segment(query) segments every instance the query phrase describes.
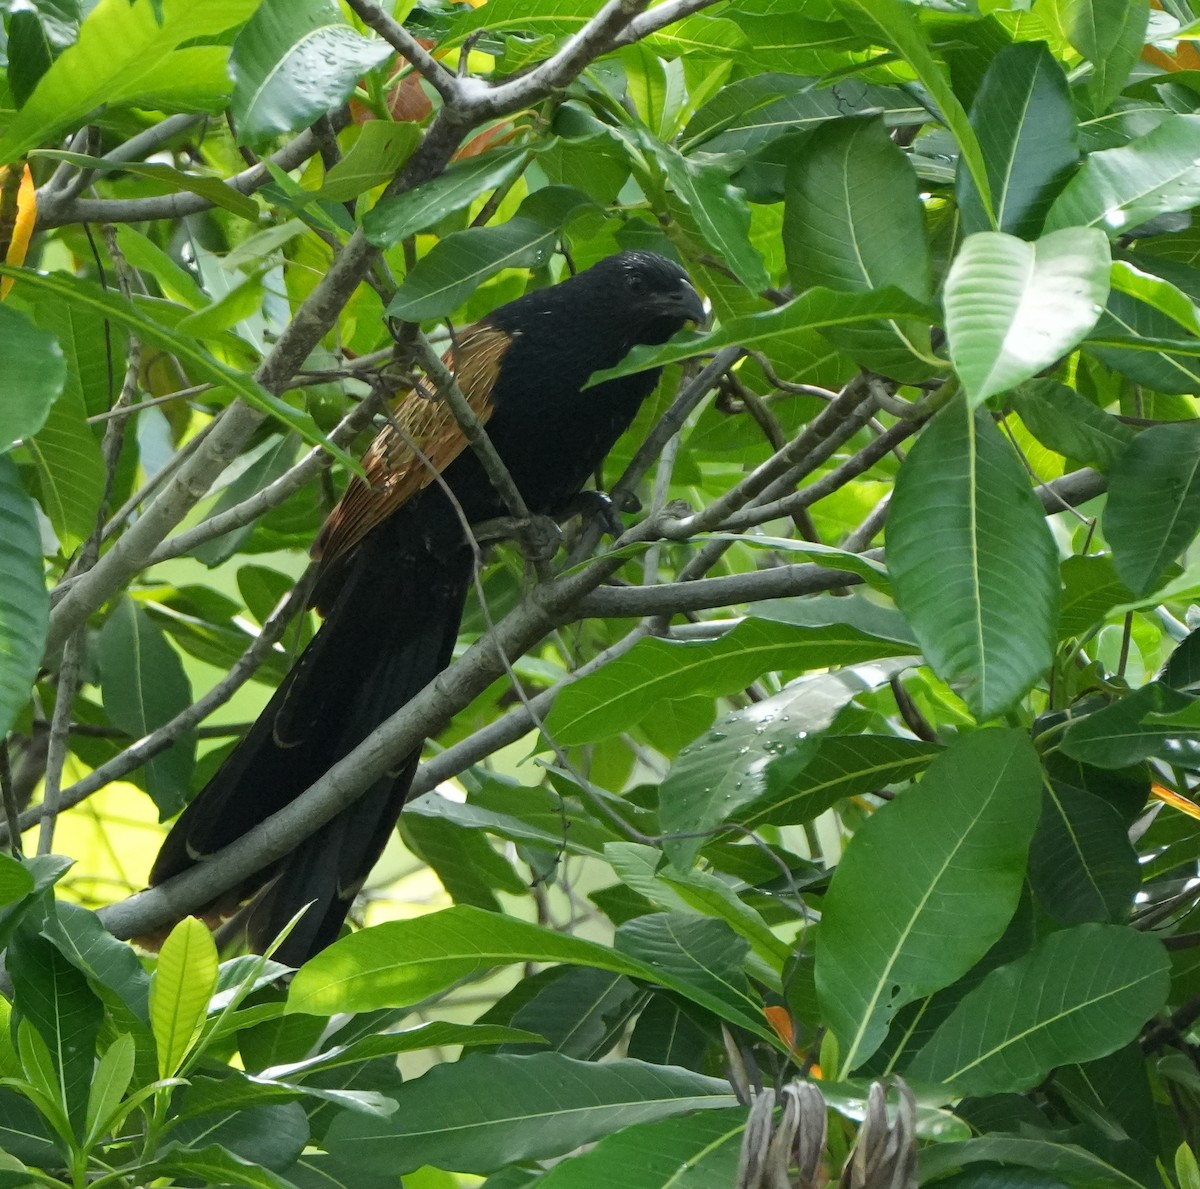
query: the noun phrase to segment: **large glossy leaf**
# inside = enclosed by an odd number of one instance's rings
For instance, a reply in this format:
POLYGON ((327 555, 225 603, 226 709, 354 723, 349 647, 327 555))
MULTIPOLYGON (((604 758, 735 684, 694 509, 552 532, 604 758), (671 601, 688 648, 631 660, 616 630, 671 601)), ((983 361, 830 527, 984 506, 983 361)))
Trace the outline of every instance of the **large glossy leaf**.
POLYGON ((1064 732, 1060 747, 1067 756, 1101 768, 1125 768, 1152 756, 1177 760, 1197 756, 1200 739, 1200 700, 1172 689, 1161 682, 1152 682, 1107 706, 1075 718, 1064 732), (1191 740, 1184 750, 1184 739, 1191 740))
POLYGON ((945 70, 935 58, 909 7, 898 0, 849 0, 843 7, 853 27, 869 31, 876 40, 895 49, 916 72, 920 81, 932 97, 952 134, 980 195, 982 204, 992 226, 992 205, 989 181, 982 151, 974 130, 945 70))
MULTIPOLYGON (((700 964, 676 945, 686 976, 613 949, 465 905, 402 922, 388 922, 342 939, 305 964, 291 985, 287 1011, 330 1015, 338 1011, 367 1011, 410 1004, 442 991, 462 979, 481 974, 497 966, 536 961, 589 966, 659 983, 761 1035, 771 1036, 746 996, 720 984, 714 997, 692 977, 700 964)), ((733 936, 722 924, 725 950, 733 936)))
POLYGON ((837 292, 824 288, 811 289, 780 308, 733 318, 714 329, 703 333, 681 332, 662 347, 636 346, 620 365, 592 375, 589 385, 685 359, 701 353, 714 352, 731 345, 741 345, 749 349, 771 350, 777 343, 793 341, 798 332, 805 329, 818 330, 860 324, 883 318, 933 318, 930 310, 898 288, 890 287, 875 293, 859 294, 837 292))
MULTIPOLYGON (((996 56, 982 81, 971 110, 971 123, 979 139, 991 187, 997 229, 1026 239, 1036 237, 1051 205, 1078 159, 1076 126, 1065 73, 1043 42, 1010 45, 996 56)), ((957 191, 963 226, 967 234, 991 229, 968 169, 959 167, 957 191)))
POLYGON ((264 0, 234 42, 229 64, 235 83, 231 108, 240 140, 245 144, 304 127, 343 102, 352 92, 360 76, 386 61, 395 51, 382 39, 364 37, 349 26, 332 0, 264 0))
POLYGON ((0 732, 7 733, 19 712, 27 703, 30 689, 40 664, 48 625, 49 601, 43 575, 41 544, 33 505, 22 488, 17 470, 9 459, 0 458, 0 732))
POLYGON ((102 1006, 83 975, 48 941, 23 926, 16 934, 7 952, 7 967, 13 983, 14 1000, 24 1018, 34 1027, 50 1054, 56 1086, 56 1099, 70 1118, 77 1133, 82 1133, 97 1041, 103 1018, 102 1006))
MULTIPOLYGON (((120 601, 103 625, 99 641, 100 674, 105 710, 112 724, 134 739, 143 737, 188 707, 192 703, 191 687, 180 658, 151 619, 129 598, 120 601)), ((164 817, 177 812, 186 801, 194 758, 195 731, 182 732, 172 748, 146 761, 143 771, 147 790, 164 817)))
POLYGON ((700 643, 680 643, 648 638, 611 663, 561 691, 547 720, 547 731, 565 745, 599 741, 642 720, 664 701, 700 695, 723 696, 736 692, 768 671, 801 671, 912 653, 911 645, 875 636, 844 624, 806 628, 776 621, 747 618, 717 640, 700 643))
POLYGON ((316 196, 326 202, 343 202, 352 200, 367 191, 390 181, 420 142, 420 130, 415 124, 381 120, 372 120, 361 126, 358 137, 344 157, 329 170, 316 196))
POLYGON ((1096 226, 1115 236, 1160 214, 1186 210, 1200 200, 1200 116, 1170 114, 1151 131, 1122 147, 1092 153, 1052 206, 1046 225, 1048 231, 1075 226, 1096 226))
POLYGON ((103 0, 88 13, 75 44, 64 51, 39 80, 33 93, 0 140, 0 163, 11 161, 38 144, 52 139, 59 131, 75 126, 97 107, 132 104, 167 110, 218 110, 230 91, 225 69, 227 51, 219 45, 206 44, 243 22, 254 10, 257 0, 212 0, 200 5, 187 0, 161 0, 159 20, 153 4, 103 0))
POLYGON ((1044 446, 1073 460, 1090 464, 1107 473, 1136 435, 1135 431, 1113 416, 1099 409, 1075 389, 1052 377, 1031 380, 1014 391, 1012 398, 1014 407, 1028 429, 1044 446))
POLYGON ((444 237, 410 271, 386 310, 390 315, 414 322, 443 316, 456 310, 483 281, 505 268, 532 267, 545 263, 568 216, 591 201, 582 193, 569 187, 549 187, 535 192, 523 202, 517 215, 501 225, 466 229, 444 237))
MULTIPOLYGON (((855 114, 874 114, 877 110, 913 111, 913 100, 896 89, 868 85, 853 79, 841 80, 835 88, 814 88, 810 78, 794 74, 767 72, 729 82, 691 118, 682 135, 683 149, 689 153, 700 147, 707 153, 755 152, 775 139, 855 114)), ((801 18, 790 12, 785 19, 791 28, 804 24, 801 18)))
POLYGON ((67 388, 51 407, 45 424, 37 434, 26 442, 26 450, 32 462, 37 480, 36 494, 64 553, 69 555, 94 532, 106 480, 106 470, 99 444, 86 420, 86 411, 79 393, 69 383, 67 388))
POLYGON ((726 1110, 704 1111, 687 1118, 676 1118, 631 1126, 601 1140, 591 1151, 561 1162, 539 1180, 539 1189, 597 1189, 601 1186, 618 1185, 627 1189, 725 1189, 734 1184, 746 1118, 745 1107, 726 1110))
POLYGON ((325 1139, 330 1153, 350 1159, 369 1170, 406 1174, 425 1164, 484 1174, 517 1161, 562 1155, 624 1127, 702 1108, 731 1107, 735 1102, 725 1081, 682 1070, 625 1060, 602 1063, 581 1062, 555 1053, 524 1055, 471 1055, 454 1064, 442 1065, 398 1089, 398 1112, 387 1120, 344 1114, 335 1120, 325 1139))
POLYGON ((1090 61, 1092 68, 1087 87, 1094 112, 1102 114, 1124 86, 1143 49, 1150 12, 1149 0, 1058 0, 1058 14, 1071 45, 1090 61))
POLYGON ((777 779, 773 768, 768 775, 764 792, 732 815, 732 819, 752 829, 765 824, 786 825, 808 823, 841 799, 872 792, 911 780, 925 770, 941 749, 938 745, 891 735, 835 735, 822 736, 815 755, 797 772, 782 770, 777 779))
POLYGON ((0 305, 0 387, 5 395, 0 407, 0 452, 6 451, 18 440, 37 432, 44 423, 52 403, 61 390, 66 378, 66 369, 62 350, 54 337, 37 327, 23 314, 9 306, 0 305))
POLYGON ((989 974, 978 987, 968 993, 915 1059, 909 1071, 915 1079, 947 1082, 964 1094, 984 1095, 1030 1089, 1056 1066, 1099 1058, 1129 1043, 1166 1000, 1169 982, 1168 956, 1156 939, 1123 926, 1087 924, 1049 935, 1028 955, 989 974))
POLYGON ((972 414, 963 400, 955 400, 927 427, 898 476, 889 517, 887 555, 899 605, 906 614, 931 665, 943 679, 957 685, 977 719, 991 718, 1012 706, 1046 670, 1053 656, 1059 592, 1058 552, 1022 466, 986 412, 972 414))
POLYGON ((1142 881, 1137 854, 1129 840, 1127 826, 1116 809, 1102 799, 1064 785, 1048 784, 1041 818, 1030 849, 1029 879, 1042 907, 1053 918, 1067 925, 1092 921, 1117 923, 1127 917, 1142 881))
POLYGON ((130 1175, 138 1177, 142 1183, 149 1183, 159 1178, 182 1178, 212 1185, 237 1185, 246 1189, 296 1189, 290 1181, 264 1167, 259 1163, 235 1154, 215 1143, 199 1147, 179 1148, 148 1164, 131 1167, 130 1175))
MULTIPOLYGON (((703 835, 764 794, 772 782, 778 787, 803 770, 819 748, 822 733, 854 697, 886 683, 910 662, 858 664, 837 672, 803 677, 775 695, 721 717, 712 729, 682 749, 660 787, 659 818, 663 833, 670 835, 663 847, 674 866, 684 870, 692 864, 706 840, 703 835)), ((900 644, 893 651, 908 651, 900 644)))
MULTIPOLYGON (((837 291, 867 292, 893 285, 924 302, 931 296, 931 263, 917 178, 903 152, 891 140, 881 120, 836 122, 820 128, 789 167, 786 183, 783 236, 789 276, 797 291, 820 285, 837 291)), ((929 358, 928 323, 892 321, 869 326, 831 330, 831 341, 858 362, 890 375, 903 375, 904 369, 914 365, 913 355, 929 358)), ((927 375, 928 363, 917 365, 927 375)))
POLYGON ((759 253, 750 240, 750 211, 743 192, 729 182, 726 173, 717 166, 685 158, 673 149, 665 152, 660 148, 659 153, 676 194, 683 199, 709 247, 753 294, 768 288, 769 278, 759 253))
POLYGON ((1120 457, 1112 471, 1103 523, 1119 578, 1137 594, 1148 593, 1161 578, 1167 566, 1190 544, 1200 527, 1200 423, 1152 427, 1142 432, 1120 457))
POLYGON ((973 404, 1025 381, 1076 347, 1095 326, 1109 291, 1110 254, 1106 237, 1095 229, 1071 228, 1044 236, 1033 245, 1001 232, 983 232, 967 237, 947 276, 944 297, 947 334, 952 361, 973 404))
POLYGON ((979 1163, 1005 1166, 1001 1173, 1001 1179, 989 1182, 968 1181, 967 1186, 979 1184, 980 1189, 1005 1189, 1031 1184, 1033 1189, 1042 1189, 1067 1183, 1078 1189, 1146 1189, 1145 1181, 1118 1170, 1094 1153, 1078 1145, 1037 1138, 1021 1138, 1004 1135, 991 1135, 961 1142, 933 1145, 923 1151, 920 1163, 922 1177, 934 1178, 950 1170, 979 1163), (1019 1170, 1028 1168, 1063 1177, 1062 1181, 1036 1180, 1032 1182, 1009 1179, 1009 1170, 1013 1165, 1019 1170))
POLYGON ((486 190, 498 187, 519 173, 528 157, 528 151, 522 148, 509 148, 483 154, 451 166, 441 175, 406 193, 383 200, 363 218, 364 232, 371 243, 384 247, 393 245, 407 236, 423 230, 449 215, 463 209, 486 190))
POLYGON ((841 1072, 853 1071, 879 1047, 895 1010, 954 982, 973 966, 1002 934, 1019 902, 1027 851, 1040 811, 1040 769, 1027 734, 1013 730, 986 730, 963 736, 935 761, 920 784, 875 813, 857 830, 836 870, 824 903, 816 965, 816 985, 824 1016, 839 1039, 841 1072))

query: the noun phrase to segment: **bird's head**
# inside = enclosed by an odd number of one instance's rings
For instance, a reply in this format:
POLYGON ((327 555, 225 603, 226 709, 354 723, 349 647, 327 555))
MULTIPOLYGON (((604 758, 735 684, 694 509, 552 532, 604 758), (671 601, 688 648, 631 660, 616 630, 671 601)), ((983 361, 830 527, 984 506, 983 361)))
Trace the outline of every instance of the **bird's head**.
POLYGON ((593 298, 603 309, 606 317, 619 321, 626 330, 630 342, 655 345, 665 342, 688 322, 702 323, 707 319, 704 305, 688 275, 680 265, 656 253, 640 250, 629 250, 603 259, 574 279, 575 284, 587 285, 592 291, 593 298))

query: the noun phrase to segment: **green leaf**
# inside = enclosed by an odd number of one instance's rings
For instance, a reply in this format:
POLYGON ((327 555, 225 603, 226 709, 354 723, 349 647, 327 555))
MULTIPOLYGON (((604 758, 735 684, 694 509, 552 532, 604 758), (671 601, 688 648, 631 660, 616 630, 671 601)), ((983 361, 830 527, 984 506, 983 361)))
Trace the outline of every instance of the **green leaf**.
POLYGON ((731 815, 731 819, 753 830, 765 825, 790 825, 808 823, 842 799, 857 796, 911 780, 925 770, 942 749, 934 744, 889 735, 825 735, 819 740, 817 752, 797 773, 782 768, 777 779, 774 769, 768 774, 765 792, 731 815))
POLYGON ((724 170, 717 166, 685 158, 674 149, 658 146, 657 153, 675 192, 683 200, 709 247, 752 293, 761 293, 771 283, 761 258, 750 238, 750 211, 743 191, 730 183, 724 170))
POLYGON ((464 1024, 436 1021, 393 1032, 367 1036, 346 1044, 336 1045, 301 1061, 271 1066, 260 1071, 263 1077, 297 1079, 321 1070, 359 1065, 380 1057, 390 1057, 401 1053, 456 1045, 469 1046, 487 1046, 522 1043, 534 1043, 540 1039, 538 1034, 520 1029, 485 1023, 464 1024))
MULTIPOLYGON (((711 830, 763 795, 771 784, 783 785, 805 768, 820 746, 822 732, 830 726, 840 711, 857 695, 877 688, 913 662, 908 660, 887 664, 856 664, 840 671, 803 677, 779 693, 723 716, 711 729, 680 752, 659 790, 659 819, 663 833, 670 835, 696 835, 711 830)), ((708 838, 680 836, 666 839, 663 848, 673 865, 683 871, 690 867, 708 838)), ((908 653, 904 644, 892 647, 891 652, 908 653)), ((824 662, 815 661, 804 667, 824 667, 824 662)), ((670 672, 669 660, 659 671, 670 672)))
POLYGON ((807 143, 805 153, 789 166, 782 237, 791 281, 800 291, 821 285, 836 291, 864 293, 893 286, 925 303, 932 293, 931 264, 916 176, 880 120, 842 121, 821 127, 807 143))
MULTIPOLYGON (((99 636, 99 658, 104 707, 111 723, 135 739, 144 737, 192 704, 191 686, 179 655, 172 649, 157 626, 131 598, 121 599, 105 622, 99 636)), ((147 761, 143 769, 147 790, 164 817, 177 812, 186 801, 194 759, 195 731, 183 732, 171 749, 147 761)))
POLYGON ((130 1034, 122 1033, 114 1039, 96 1066, 88 1095, 86 1116, 85 1145, 95 1144, 106 1132, 128 1089, 133 1076, 137 1045, 130 1034))
MULTIPOLYGON (((607 970, 663 985, 769 1040, 771 1036, 752 1003, 723 984, 715 995, 692 979, 694 963, 687 963, 688 978, 679 976, 673 969, 661 969, 607 947, 467 906, 458 906, 406 921, 388 922, 341 939, 302 966, 291 986, 287 1011, 327 1015, 342 1011, 365 1011, 412 1004, 446 989, 462 979, 472 977, 498 966, 527 962, 561 962, 607 970)), ((733 935, 720 922, 726 946, 733 935)))
POLYGON ((118 171, 150 179, 157 182, 170 191, 193 193, 210 201, 213 205, 230 211, 252 222, 257 222, 259 214, 258 203, 217 177, 188 173, 161 162, 110 161, 76 152, 53 150, 40 150, 30 154, 31 157, 67 162, 85 169, 103 173, 118 171))
POLYGON ((0 408, 0 452, 6 452, 17 440, 35 434, 44 424, 52 403, 61 391, 66 377, 66 368, 62 350, 54 337, 41 330, 20 312, 7 305, 0 305, 0 382, 4 395, 0 408))
POLYGON ((702 917, 722 921, 749 943, 755 959, 762 964, 755 976, 770 984, 777 984, 779 976, 791 958, 791 948, 771 933, 760 914, 743 901, 729 884, 719 876, 703 870, 683 872, 664 867, 658 849, 634 843, 612 843, 605 847, 605 856, 625 886, 670 913, 695 913, 702 917))
MULTIPOLYGON (((983 78, 971 110, 971 123, 978 137, 990 183, 997 230, 1024 238, 1036 238, 1055 197, 1065 184, 1078 159, 1077 130, 1065 73, 1043 42, 1027 42, 1005 47, 995 58, 983 78)), ((969 172, 960 162, 957 180, 957 196, 965 233, 992 230, 969 172)))
POLYGON ((291 1182, 256 1163, 230 1152, 217 1144, 210 1144, 203 1148, 179 1148, 148 1164, 136 1166, 123 1170, 124 1174, 136 1178, 142 1183, 149 1183, 160 1177, 196 1180, 208 1185, 235 1185, 245 1189, 295 1189, 291 1182))
POLYGON ((707 1110, 685 1118, 675 1118, 631 1126, 600 1140, 590 1151, 559 1163, 538 1180, 538 1189, 595 1189, 609 1185, 630 1189, 716 1189, 726 1189, 735 1183, 746 1118, 745 1107, 726 1110, 707 1110))
POLYGON ((949 985, 971 968, 1001 935, 1016 909, 1023 881, 1027 849, 1040 813, 1040 768, 1026 732, 1014 730, 984 730, 961 736, 931 767, 920 784, 873 814, 856 832, 836 870, 824 902, 816 962, 816 985, 824 1016, 840 1042, 842 1074, 860 1066, 883 1042, 891 1016, 902 1006, 949 985), (899 863, 888 857, 902 855, 914 861, 899 863))
POLYGON ((1106 707, 1075 718, 1064 732, 1060 745, 1063 753, 1082 762, 1102 768, 1124 768, 1153 756, 1178 760, 1179 736, 1195 734, 1200 725, 1200 717, 1196 713, 1197 699, 1172 689, 1160 682, 1152 682, 1106 707), (1176 720, 1177 714, 1192 722, 1176 720))
POLYGON ((932 318, 931 310, 898 288, 889 287, 874 293, 840 293, 824 288, 812 289, 783 306, 763 312, 735 317, 707 333, 680 332, 664 346, 637 346, 616 367, 592 374, 588 387, 610 380, 734 345, 770 352, 777 343, 791 341, 801 329, 821 330, 892 318, 932 318))
POLYGON ((7 951, 7 968, 13 984, 13 1001, 23 1017, 35 1030, 51 1056, 54 1098, 71 1122, 75 1135, 81 1135, 93 1070, 96 1045, 104 1014, 102 1005, 83 976, 52 943, 23 927, 18 929, 7 951))
POLYGON ((1142 881, 1137 854, 1130 842, 1126 824, 1116 809, 1104 800, 1066 786, 1047 783, 1042 815, 1030 849, 1030 882, 1044 910, 1057 921, 1070 925, 1092 921, 1117 922, 1127 917, 1142 881))
MULTIPOLYGON (((131 1019, 142 1025, 149 1024, 148 997, 149 978, 132 947, 114 937, 104 928, 96 914, 81 906, 59 900, 55 914, 45 922, 42 932, 66 958, 89 978, 104 999, 104 990, 111 991, 120 1001, 121 1009, 128 1012, 131 1019)), ((122 1023, 118 1012, 113 1012, 117 1023, 122 1023)))
MULTIPOLYGON (((803 155, 794 157, 786 176, 783 239, 789 277, 798 291, 823 285, 833 290, 864 293, 894 285, 919 301, 928 301, 932 292, 931 263, 917 178, 903 151, 892 142, 881 119, 857 121, 839 121, 820 127, 809 142, 803 155)), ((851 328, 835 328, 828 333, 831 342, 862 365, 902 378, 917 360, 930 358, 927 321, 883 322, 851 328)), ((918 363, 922 377, 928 374, 928 363, 918 363)))
POLYGON ((94 532, 106 480, 106 470, 100 447, 86 421, 86 412, 80 394, 69 386, 50 408, 46 423, 37 435, 25 443, 36 476, 39 501, 65 554, 70 554, 94 532))
POLYGON ((1200 367, 1195 356, 1200 355, 1200 341, 1182 337, 1175 321, 1147 302, 1130 296, 1114 288, 1096 329, 1084 345, 1086 351, 1117 372, 1154 391, 1176 394, 1190 394, 1200 387, 1200 367))
POLYGON ((889 515, 886 552, 898 601, 933 668, 946 681, 957 684, 977 720, 1000 715, 1019 700, 1048 667, 1054 654, 1059 590, 1058 551, 1022 466, 985 411, 974 414, 958 399, 931 421, 900 470, 889 515))
POLYGON ((1091 464, 1106 472, 1111 470, 1119 456, 1138 434, 1132 428, 1099 409, 1075 389, 1052 377, 1030 380, 1013 391, 1013 405, 1024 424, 1041 444, 1069 459, 1091 464))
POLYGON ((1030 378, 1076 347, 1096 325, 1109 291, 1110 254, 1106 236, 1095 230, 1071 228, 1041 237, 1034 245, 1000 232, 982 232, 967 237, 947 276, 944 297, 947 336, 952 360, 973 405, 1030 378))
POLYGON ((899 0, 849 0, 843 7, 848 17, 853 16, 852 24, 868 30, 884 44, 893 47, 912 67, 940 110, 942 117, 958 144, 962 158, 974 181, 990 226, 995 226, 989 180, 982 150, 967 115, 952 86, 945 70, 935 59, 910 7, 899 0))
POLYGON ((252 406, 292 427, 311 445, 320 445, 357 474, 362 472, 358 462, 320 433, 311 417, 296 410, 279 398, 268 392, 251 377, 234 367, 218 360, 199 347, 193 340, 148 317, 122 297, 85 280, 62 273, 39 273, 0 264, 0 275, 14 277, 23 285, 47 299, 65 302, 114 321, 127 328, 143 342, 162 348, 194 371, 193 378, 206 380, 231 391, 252 406))
POLYGON ((1111 547, 1118 576, 1136 594, 1146 594, 1158 584, 1166 569, 1191 542, 1200 528, 1200 423, 1153 426, 1143 431, 1117 461, 1110 476, 1109 493, 1103 520, 1104 533, 1111 547))
MULTIPOLYGON (((980 1162, 1036 1169, 1051 1174, 1060 1174, 1082 1189, 1145 1189, 1145 1183, 1118 1170, 1093 1153, 1079 1146, 1041 1139, 1026 1139, 1000 1135, 930 1146, 921 1152, 920 1169, 922 1178, 937 1178, 941 1173, 980 1162)), ((1025 1182, 1010 1181, 1002 1174, 1003 1180, 994 1183, 998 1189, 1006 1189, 1010 1184, 1019 1185, 1025 1182)), ((1037 1181, 1034 1189, 1045 1182, 1037 1181)))
POLYGON ((0 906, 7 905, 22 898, 33 890, 34 886, 33 876, 19 861, 4 854, 0 854, 0 906))
POLYGON ((1081 637, 1093 627, 1101 622, 1117 607, 1136 601, 1132 592, 1117 578, 1111 556, 1107 555, 1072 556, 1063 561, 1061 569, 1064 587, 1058 634, 1061 640, 1081 637))
POLYGON ((426 1164, 457 1171, 487 1173, 518 1161, 558 1156, 624 1127, 698 1109, 730 1107, 734 1102, 727 1082, 683 1070, 626 1059, 602 1063, 581 1062, 554 1052, 524 1056, 473 1054, 454 1064, 442 1065, 397 1089, 397 1114, 385 1120, 346 1114, 335 1119, 326 1136, 327 1150, 368 1170, 404 1175, 426 1164))
MULTIPOLYGON (((249 498, 282 476, 293 464, 299 443, 296 435, 288 434, 270 439, 262 445, 257 456, 225 489, 200 524, 219 515, 249 498)), ((255 521, 203 543, 192 550, 190 554, 211 568, 219 565, 236 555, 256 529, 255 521)))
POLYGON ((546 723, 547 732, 565 746, 600 741, 641 721, 663 701, 697 696, 729 696, 768 671, 800 671, 837 665, 843 666, 890 656, 907 655, 913 650, 906 643, 880 638, 846 625, 802 627, 771 620, 747 618, 717 640, 688 644, 647 637, 620 657, 564 689, 556 699, 546 723))
POLYGON ((203 1027, 209 1002, 217 982, 217 954, 211 935, 203 923, 194 917, 186 917, 174 927, 161 948, 157 966, 151 980, 150 999, 151 1022, 157 1048, 159 1077, 170 1077, 179 1071, 203 1027))
POLYGON ((75 44, 64 50, 37 83, 36 88, 0 140, 0 164, 17 159, 33 147, 82 122, 95 108, 130 105, 162 110, 207 108, 219 109, 230 89, 224 70, 227 52, 219 46, 203 44, 241 23, 255 9, 257 0, 208 0, 202 5, 186 0, 162 0, 162 21, 156 18, 153 4, 123 0, 102 0, 88 13, 75 44))
POLYGON ((1046 936, 1029 954, 988 974, 980 985, 968 993, 917 1056, 908 1072, 916 1079, 949 1083, 963 1094, 984 1095, 1025 1090, 1039 1083, 1055 1066, 1101 1058, 1131 1041, 1166 1001, 1170 978, 1168 958, 1159 941, 1125 926, 1085 924, 1046 936))
POLYGON ((1122 147, 1092 153, 1052 206, 1045 226, 1048 231, 1075 226, 1101 227, 1111 235, 1122 234, 1157 215, 1190 209, 1200 199, 1200 116, 1170 114, 1151 131, 1122 147))
MULTIPOLYGON (((369 190, 389 182, 411 154, 420 140, 420 130, 415 124, 370 119, 360 127, 358 137, 343 158, 329 170, 315 196, 330 203, 350 201, 369 190)), ((440 179, 433 179, 427 186, 440 179)))
POLYGON ((306 126, 349 98, 360 76, 387 61, 395 51, 382 39, 364 37, 351 28, 331 0, 263 0, 234 42, 229 64, 235 82, 231 108, 240 143, 252 143, 306 126))
MULTIPOLYGON (((767 72, 736 80, 723 86, 691 119, 681 137, 684 152, 693 153, 698 147, 707 153, 755 153, 778 138, 816 127, 820 124, 858 114, 873 114, 878 110, 914 111, 913 100, 896 89, 873 86, 851 79, 841 79, 834 88, 813 88, 812 79, 794 74, 767 72)), ((803 25, 803 19, 790 12, 784 19, 791 30, 803 25)))
POLYGON ((1103 114, 1125 85, 1142 52, 1150 14, 1149 0, 1058 0, 1058 15, 1071 45, 1092 63, 1092 72, 1086 83, 1093 110, 1097 115, 1103 114))
POLYGON ((17 108, 22 107, 58 53, 77 36, 79 21, 78 9, 70 13, 57 14, 40 12, 35 4, 28 8, 7 11, 5 22, 8 85, 17 108))
POLYGON ((582 193, 568 187, 551 186, 537 191, 523 202, 516 216, 501 225, 466 229, 443 237, 410 271, 386 310, 389 315, 415 322, 444 316, 459 308, 482 282, 505 268, 534 268, 546 263, 565 222, 572 213, 591 202, 582 193))
POLYGON ((30 688, 39 669, 48 626, 49 602, 43 573, 41 544, 33 505, 22 489, 18 473, 10 459, 0 458, 0 738, 10 730, 17 715, 28 702, 30 688))
POLYGON ((363 217, 363 230, 369 242, 381 247, 390 247, 410 235, 424 230, 449 215, 465 208, 484 191, 502 186, 522 171, 530 156, 528 149, 519 147, 496 150, 449 166, 442 174, 407 192, 381 201, 363 217))

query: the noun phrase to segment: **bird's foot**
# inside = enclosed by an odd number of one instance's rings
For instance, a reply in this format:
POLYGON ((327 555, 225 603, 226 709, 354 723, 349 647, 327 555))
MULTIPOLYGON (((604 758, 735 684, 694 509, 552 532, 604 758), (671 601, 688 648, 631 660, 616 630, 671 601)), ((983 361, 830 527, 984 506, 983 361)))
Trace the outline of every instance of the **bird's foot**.
MULTIPOLYGON (((584 523, 591 522, 596 523, 602 531, 615 538, 620 537, 625 530, 619 516, 617 504, 612 497, 601 491, 588 489, 577 493, 569 502, 565 510, 565 517, 578 516, 584 523)), ((622 501, 619 511, 634 512, 640 509, 640 504, 634 496, 626 496, 622 501)))

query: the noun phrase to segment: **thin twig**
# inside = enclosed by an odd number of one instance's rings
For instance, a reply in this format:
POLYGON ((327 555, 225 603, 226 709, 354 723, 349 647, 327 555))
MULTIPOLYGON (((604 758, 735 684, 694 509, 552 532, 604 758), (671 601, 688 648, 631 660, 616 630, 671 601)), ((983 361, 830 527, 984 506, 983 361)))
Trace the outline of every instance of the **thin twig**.
POLYGON ((41 818, 37 851, 40 856, 52 852, 56 818, 61 806, 61 783, 68 747, 69 730, 74 702, 80 683, 80 653, 82 646, 82 630, 71 636, 65 646, 59 673, 55 706, 51 722, 43 797, 40 813, 41 818))
POLYGON ((370 0, 347 0, 349 6, 365 24, 372 28, 421 74, 438 93, 448 105, 459 101, 461 90, 457 78, 447 70, 401 25, 370 0))

